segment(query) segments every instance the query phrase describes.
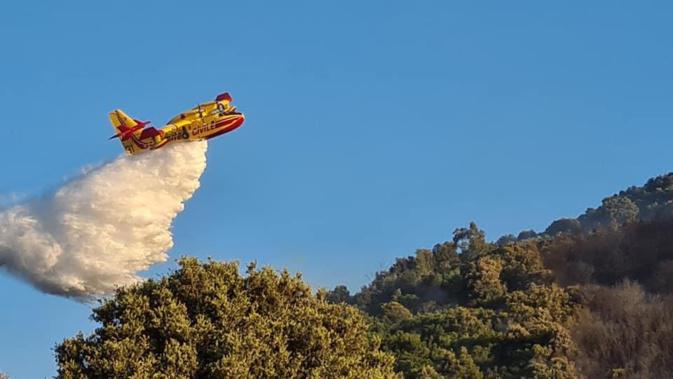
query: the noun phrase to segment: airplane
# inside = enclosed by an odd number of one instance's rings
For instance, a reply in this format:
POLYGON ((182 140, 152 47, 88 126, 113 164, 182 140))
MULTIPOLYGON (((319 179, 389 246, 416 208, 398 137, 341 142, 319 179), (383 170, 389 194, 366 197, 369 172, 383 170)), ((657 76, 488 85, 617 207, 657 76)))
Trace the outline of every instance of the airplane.
POLYGON ((172 118, 164 127, 158 130, 153 127, 148 127, 151 121, 141 121, 130 117, 121 110, 117 109, 109 113, 109 118, 116 132, 110 139, 119 139, 128 154, 133 155, 160 148, 174 142, 202 140, 209 139, 232 131, 241 126, 246 118, 231 103, 234 99, 226 92, 217 96, 215 100, 207 103, 201 104, 172 118))

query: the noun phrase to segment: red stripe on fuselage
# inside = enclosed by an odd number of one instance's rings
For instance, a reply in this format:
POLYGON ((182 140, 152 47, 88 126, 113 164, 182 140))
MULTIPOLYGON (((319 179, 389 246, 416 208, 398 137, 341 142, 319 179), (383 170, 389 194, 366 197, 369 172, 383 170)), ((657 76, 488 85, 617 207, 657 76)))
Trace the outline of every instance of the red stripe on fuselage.
POLYGON ((208 139, 230 132, 241 126, 244 121, 244 117, 238 117, 233 119, 221 121, 215 124, 215 127, 223 127, 223 129, 212 134, 207 136, 206 139, 208 139))

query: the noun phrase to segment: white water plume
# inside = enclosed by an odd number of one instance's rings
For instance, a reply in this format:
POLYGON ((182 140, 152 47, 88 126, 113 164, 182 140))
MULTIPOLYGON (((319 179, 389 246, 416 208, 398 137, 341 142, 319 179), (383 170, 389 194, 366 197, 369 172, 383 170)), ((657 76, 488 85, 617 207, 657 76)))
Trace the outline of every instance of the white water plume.
POLYGON ((207 143, 202 141, 176 144, 154 151, 136 156, 122 156, 111 162, 91 170, 68 182, 55 191, 39 198, 24 201, 0 211, 0 266, 45 292, 80 299, 89 299, 110 293, 117 287, 133 283, 139 280, 138 274, 153 264, 167 261, 167 251, 174 245, 170 229, 173 219, 183 210, 184 204, 199 187, 199 179, 206 166, 207 143))

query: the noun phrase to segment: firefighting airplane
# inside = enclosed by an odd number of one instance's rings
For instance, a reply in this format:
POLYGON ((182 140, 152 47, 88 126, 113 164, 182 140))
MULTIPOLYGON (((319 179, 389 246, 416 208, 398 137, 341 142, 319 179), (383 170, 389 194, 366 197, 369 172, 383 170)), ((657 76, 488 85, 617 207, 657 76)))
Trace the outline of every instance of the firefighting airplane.
POLYGON ((150 122, 133 119, 119 109, 110 112, 109 117, 116 132, 110 139, 119 138, 126 152, 132 155, 159 148, 173 142, 184 141, 191 141, 209 139, 234 130, 244 122, 244 115, 236 110, 234 106, 230 105, 232 98, 227 92, 217 96, 214 101, 199 105, 172 118, 162 129, 158 130, 153 127, 146 127, 150 122))

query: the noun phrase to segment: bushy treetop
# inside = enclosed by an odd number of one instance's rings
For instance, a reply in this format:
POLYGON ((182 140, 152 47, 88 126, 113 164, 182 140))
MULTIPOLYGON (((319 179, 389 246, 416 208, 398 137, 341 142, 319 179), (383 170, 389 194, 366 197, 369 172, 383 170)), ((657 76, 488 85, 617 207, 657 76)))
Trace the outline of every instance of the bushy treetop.
POLYGON ((169 378, 392 378, 393 357, 379 350, 379 340, 371 335, 364 316, 357 309, 341 304, 330 304, 321 296, 316 296, 300 277, 283 272, 279 274, 268 268, 258 270, 251 264, 245 276, 240 276, 238 264, 213 262, 201 263, 194 259, 181 259, 178 270, 160 280, 149 280, 134 286, 119 289, 113 297, 94 310, 92 318, 102 325, 90 336, 78 335, 57 346, 58 378, 100 377, 169 378))

